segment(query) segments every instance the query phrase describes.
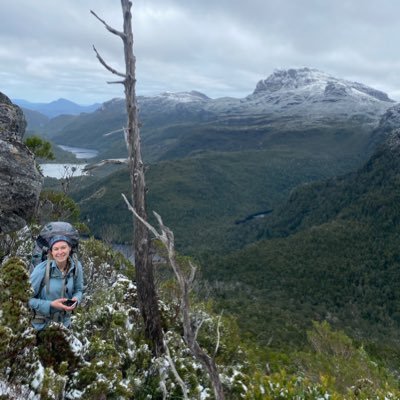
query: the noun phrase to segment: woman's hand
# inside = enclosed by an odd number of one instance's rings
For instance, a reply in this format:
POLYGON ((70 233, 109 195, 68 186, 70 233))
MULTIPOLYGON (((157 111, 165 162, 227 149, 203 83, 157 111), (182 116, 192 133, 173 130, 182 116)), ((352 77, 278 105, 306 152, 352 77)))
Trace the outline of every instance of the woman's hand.
POLYGON ((51 306, 56 309, 61 310, 67 311, 71 311, 76 307, 77 303, 77 298, 73 297, 75 298, 70 299, 75 303, 69 306, 63 303, 65 302, 69 299, 65 298, 62 298, 54 300, 51 302, 51 306))

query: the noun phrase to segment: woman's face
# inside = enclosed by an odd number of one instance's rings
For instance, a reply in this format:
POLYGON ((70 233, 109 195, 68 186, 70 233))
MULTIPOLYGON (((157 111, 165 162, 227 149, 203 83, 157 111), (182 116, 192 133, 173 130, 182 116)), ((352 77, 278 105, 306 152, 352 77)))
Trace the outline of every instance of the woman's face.
POLYGON ((51 249, 51 253, 53 257, 57 263, 62 263, 66 261, 67 261, 71 251, 71 247, 70 246, 67 242, 63 241, 58 241, 53 245, 51 249))

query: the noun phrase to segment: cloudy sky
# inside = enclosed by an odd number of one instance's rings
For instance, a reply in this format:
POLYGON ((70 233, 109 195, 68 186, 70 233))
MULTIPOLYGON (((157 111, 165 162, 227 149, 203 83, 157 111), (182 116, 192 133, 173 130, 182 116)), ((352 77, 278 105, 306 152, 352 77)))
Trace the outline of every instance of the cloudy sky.
MULTIPOLYGON (((134 0, 133 5, 134 48, 137 59, 137 93, 145 95, 155 95, 164 91, 183 91, 198 90, 213 98, 226 96, 243 97, 251 93, 259 80, 267 78, 274 70, 308 66, 319 69, 339 78, 357 81, 386 92, 392 98, 400 102, 400 51, 398 43, 400 35, 400 2, 396 0, 236 0, 134 0)), ((105 82, 116 79, 99 64, 92 49, 93 44, 109 64, 123 72, 122 43, 119 38, 107 32, 103 25, 90 14, 91 9, 116 29, 122 30, 122 14, 119 0, 0 0, 0 91, 11 97, 37 102, 48 102, 63 97, 81 104, 89 104, 123 96, 123 85, 109 85, 105 82)))

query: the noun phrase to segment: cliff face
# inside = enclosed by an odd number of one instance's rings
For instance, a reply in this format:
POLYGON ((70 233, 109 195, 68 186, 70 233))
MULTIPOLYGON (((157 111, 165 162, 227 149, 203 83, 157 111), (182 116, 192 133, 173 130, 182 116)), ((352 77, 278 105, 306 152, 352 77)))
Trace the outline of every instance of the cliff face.
POLYGON ((43 180, 35 165, 34 155, 29 150, 21 141, 25 132, 26 122, 22 110, 11 102, 9 98, 0 92, 0 233, 8 233, 22 228, 35 212, 43 180))

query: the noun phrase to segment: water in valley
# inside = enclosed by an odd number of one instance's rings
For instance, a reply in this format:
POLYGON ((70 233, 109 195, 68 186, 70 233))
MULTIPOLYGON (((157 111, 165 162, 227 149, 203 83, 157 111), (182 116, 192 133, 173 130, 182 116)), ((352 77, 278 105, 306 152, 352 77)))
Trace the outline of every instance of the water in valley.
MULTIPOLYGON (((84 163, 44 163, 40 165, 42 172, 45 177, 50 177, 59 179, 63 178, 67 176, 80 176, 85 174, 83 168, 88 164, 84 163)), ((77 159, 84 160, 92 158, 98 155, 98 150, 59 145, 59 147, 66 151, 73 153, 77 159)))

